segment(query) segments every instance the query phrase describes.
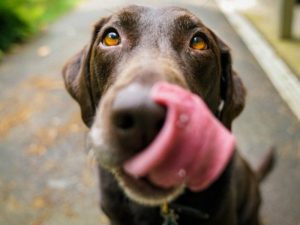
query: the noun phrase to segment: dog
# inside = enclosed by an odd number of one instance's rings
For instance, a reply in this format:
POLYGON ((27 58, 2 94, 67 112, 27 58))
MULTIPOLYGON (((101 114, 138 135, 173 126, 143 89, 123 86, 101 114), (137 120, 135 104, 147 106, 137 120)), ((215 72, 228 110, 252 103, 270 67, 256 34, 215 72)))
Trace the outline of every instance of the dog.
POLYGON ((101 208, 108 217, 111 225, 149 225, 168 224, 191 225, 195 224, 216 225, 261 225, 259 210, 261 202, 259 183, 270 171, 274 161, 271 152, 256 171, 252 170, 248 164, 241 156, 238 151, 234 152, 220 175, 209 187, 197 192, 185 187, 177 188, 161 188, 151 184, 147 179, 131 177, 119 168, 129 159, 151 144, 162 128, 166 115, 166 109, 152 101, 149 97, 150 90, 159 82, 165 82, 175 85, 196 95, 204 101, 210 111, 220 123, 230 131, 232 122, 243 110, 245 103, 246 90, 240 78, 232 68, 230 48, 210 29, 206 26, 194 15, 186 9, 176 7, 154 8, 133 5, 124 8, 110 16, 100 19, 95 25, 90 44, 67 62, 63 69, 63 76, 66 88, 71 95, 80 105, 83 122, 91 129, 90 138, 92 145, 96 147, 95 153, 99 168, 101 208), (160 206, 167 201, 173 217, 171 222, 167 220, 160 206))

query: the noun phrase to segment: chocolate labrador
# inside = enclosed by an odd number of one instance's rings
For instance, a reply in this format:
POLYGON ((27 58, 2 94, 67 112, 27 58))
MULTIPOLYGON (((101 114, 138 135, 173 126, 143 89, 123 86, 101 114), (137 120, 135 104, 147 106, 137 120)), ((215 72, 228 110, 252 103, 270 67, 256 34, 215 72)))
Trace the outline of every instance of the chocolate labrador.
POLYGON ((196 95, 204 101, 214 118, 230 131, 232 122, 242 112, 245 102, 245 89, 241 80, 232 68, 230 51, 227 45, 210 29, 206 26, 194 15, 185 9, 176 7, 156 8, 129 6, 108 17, 100 19, 95 26, 90 44, 70 60, 62 70, 67 90, 80 105, 83 122, 91 129, 90 135, 99 167, 101 199, 101 208, 109 218, 111 225, 149 225, 168 224, 191 225, 195 224, 226 225, 260 225, 259 210, 261 199, 259 192, 259 183, 271 168, 272 158, 271 153, 257 171, 253 171, 236 150, 217 179, 202 191, 195 191, 187 187, 173 188, 160 187, 151 183, 147 177, 132 177, 122 169, 123 163, 140 152, 152 143, 164 125, 167 109, 151 100, 149 94, 156 83, 165 82, 175 85, 196 95))

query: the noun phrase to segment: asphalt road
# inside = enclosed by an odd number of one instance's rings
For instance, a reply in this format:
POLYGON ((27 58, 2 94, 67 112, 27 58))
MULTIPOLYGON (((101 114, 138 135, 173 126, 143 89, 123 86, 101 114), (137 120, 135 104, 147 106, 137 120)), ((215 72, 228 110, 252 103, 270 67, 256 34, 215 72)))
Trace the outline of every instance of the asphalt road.
MULTIPOLYGON (((79 115, 79 108, 64 90, 60 72, 63 63, 89 41, 91 26, 97 19, 114 11, 114 7, 127 3, 123 1, 112 0, 104 5, 100 1, 90 0, 52 25, 42 34, 22 46, 15 48, 0 65, 0 225, 55 225, 59 224, 78 225, 87 225, 106 224, 106 219, 100 212, 98 207, 97 176, 95 168, 86 164, 85 138, 86 132, 79 115)), ((269 225, 300 225, 300 124, 280 97, 244 44, 212 1, 190 1, 172 1, 172 3, 188 8, 198 16, 232 47, 234 66, 243 80, 248 90, 246 109, 234 124, 233 130, 238 139, 238 146, 253 166, 257 165, 269 146, 277 146, 277 163, 273 172, 262 185, 262 189, 264 201, 262 211, 263 220, 269 225)), ((147 1, 155 5, 163 4, 158 1, 147 1)), ((138 1, 140 5, 146 2, 138 1)))

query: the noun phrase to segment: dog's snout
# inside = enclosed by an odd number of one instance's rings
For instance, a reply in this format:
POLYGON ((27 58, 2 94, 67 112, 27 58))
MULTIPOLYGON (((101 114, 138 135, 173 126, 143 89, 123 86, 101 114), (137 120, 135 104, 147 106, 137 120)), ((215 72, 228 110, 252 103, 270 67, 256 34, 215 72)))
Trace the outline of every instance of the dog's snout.
POLYGON ((133 84, 118 92, 112 105, 111 120, 111 126, 112 126, 114 142, 122 149, 128 150, 132 153, 142 150, 151 143, 163 126, 166 114, 166 110, 164 107, 157 104, 150 99, 150 89, 139 85, 133 84))

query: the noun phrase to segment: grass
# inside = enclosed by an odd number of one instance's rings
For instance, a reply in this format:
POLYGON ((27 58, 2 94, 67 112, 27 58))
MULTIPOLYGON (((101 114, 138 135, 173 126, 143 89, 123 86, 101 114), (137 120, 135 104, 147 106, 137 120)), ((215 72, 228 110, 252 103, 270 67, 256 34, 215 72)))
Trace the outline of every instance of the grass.
POLYGON ((274 11, 247 10, 242 13, 247 17, 247 18, 262 34, 274 48, 277 53, 287 64, 296 75, 300 78, 300 38, 294 38, 290 40, 286 40, 279 38, 278 25, 277 23, 278 19, 274 18, 274 11))
POLYGON ((81 0, 0 0, 0 59, 6 51, 10 48, 13 43, 20 43, 41 30, 44 27, 58 18, 67 11, 74 7, 81 0))

